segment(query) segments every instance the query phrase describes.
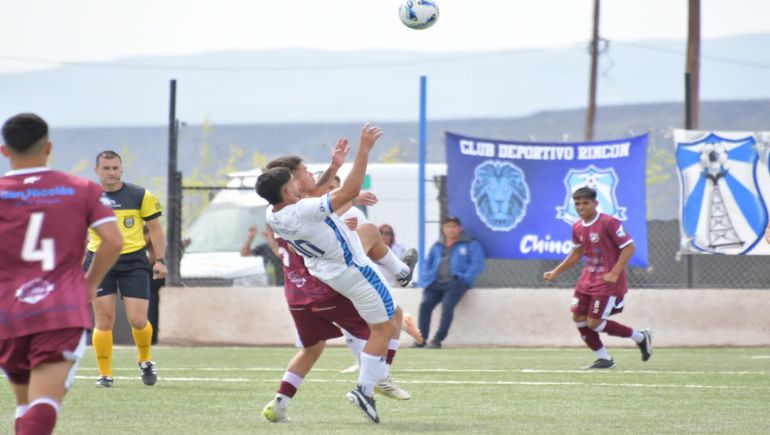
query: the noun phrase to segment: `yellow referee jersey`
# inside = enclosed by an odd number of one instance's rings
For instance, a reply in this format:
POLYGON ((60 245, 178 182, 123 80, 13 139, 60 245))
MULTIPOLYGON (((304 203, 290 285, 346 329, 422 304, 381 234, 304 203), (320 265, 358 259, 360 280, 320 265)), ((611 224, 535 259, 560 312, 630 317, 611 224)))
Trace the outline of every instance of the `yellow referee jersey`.
MULTIPOLYGON (((148 190, 140 186, 124 182, 119 190, 111 192, 104 192, 102 200, 107 205, 113 209, 118 219, 118 225, 124 240, 124 246, 120 254, 127 254, 141 250, 146 246, 143 233, 144 222, 152 220, 161 216, 161 206, 159 200, 148 190)), ((87 248, 90 252, 95 252, 101 242, 100 237, 93 229, 89 229, 89 242, 87 248)))

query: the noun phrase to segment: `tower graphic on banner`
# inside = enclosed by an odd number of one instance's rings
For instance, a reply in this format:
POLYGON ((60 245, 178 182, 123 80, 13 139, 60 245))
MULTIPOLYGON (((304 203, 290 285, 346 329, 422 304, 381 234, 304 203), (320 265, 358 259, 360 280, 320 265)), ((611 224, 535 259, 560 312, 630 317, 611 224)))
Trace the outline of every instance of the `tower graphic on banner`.
POLYGON ((722 146, 708 145, 702 150, 701 159, 701 166, 704 166, 704 174, 708 180, 712 182, 713 186, 709 201, 709 215, 708 226, 709 248, 716 249, 727 247, 740 247, 745 243, 739 237, 734 227, 720 190, 719 181, 727 172, 726 164, 727 154, 722 146))

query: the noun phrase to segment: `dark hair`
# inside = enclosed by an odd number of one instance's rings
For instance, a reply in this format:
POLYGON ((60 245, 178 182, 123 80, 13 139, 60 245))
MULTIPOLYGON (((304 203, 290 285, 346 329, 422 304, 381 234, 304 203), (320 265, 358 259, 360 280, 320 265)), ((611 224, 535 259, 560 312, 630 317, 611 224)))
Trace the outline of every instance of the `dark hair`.
POLYGON ((97 154, 95 161, 96 166, 100 165, 99 164, 100 159, 104 158, 105 159, 112 159, 117 158, 122 164, 122 159, 119 154, 114 151, 110 150, 106 150, 97 154))
POLYGON ((258 177, 255 188, 258 195, 266 200, 273 205, 280 203, 283 199, 281 191, 284 185, 291 180, 291 171, 285 167, 275 167, 266 170, 258 177))
POLYGON ((18 153, 26 153, 43 139, 48 138, 48 125, 42 118, 35 114, 29 113, 22 113, 9 118, 3 125, 2 130, 2 134, 5 144, 18 153))
POLYGON ((583 186, 576 190, 572 195, 573 200, 582 199, 596 200, 597 194, 595 190, 587 186, 583 186))
POLYGON ((296 155, 287 155, 275 159, 271 161, 266 165, 266 169, 271 169, 281 167, 289 169, 291 172, 298 168, 301 163, 302 165, 302 158, 296 155))
POLYGON ((447 223, 452 222, 456 223, 458 225, 462 225, 460 220, 458 217, 454 216, 447 216, 449 217, 445 217, 442 221, 442 225, 447 223))

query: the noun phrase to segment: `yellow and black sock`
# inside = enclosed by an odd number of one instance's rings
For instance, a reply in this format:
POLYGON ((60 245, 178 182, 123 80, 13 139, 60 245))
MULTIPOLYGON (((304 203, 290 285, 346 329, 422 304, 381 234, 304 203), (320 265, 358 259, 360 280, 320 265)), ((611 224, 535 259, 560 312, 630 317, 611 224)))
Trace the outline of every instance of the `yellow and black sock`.
POLYGON ((132 333, 138 352, 138 358, 139 362, 151 361, 151 344, 153 332, 153 328, 151 323, 148 320, 145 327, 141 329, 132 328, 132 333))
POLYGON ((105 330, 93 329, 92 341, 99 371, 101 377, 112 377, 112 365, 113 335, 111 330, 105 330))

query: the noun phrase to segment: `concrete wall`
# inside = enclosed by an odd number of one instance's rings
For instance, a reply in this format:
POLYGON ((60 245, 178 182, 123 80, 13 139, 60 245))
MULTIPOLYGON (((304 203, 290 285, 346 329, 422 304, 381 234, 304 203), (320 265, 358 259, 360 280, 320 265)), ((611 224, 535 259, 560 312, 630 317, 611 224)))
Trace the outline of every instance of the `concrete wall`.
MULTIPOLYGON (((665 290, 633 290, 627 295, 625 312, 612 318, 635 328, 648 327, 652 329, 655 346, 770 346, 770 290, 665 290)), ((159 341, 163 344, 188 345, 290 345, 294 343, 294 328, 281 288, 194 288, 164 288, 161 293, 159 341)), ((474 289, 468 292, 456 309, 454 323, 444 346, 487 346, 566 347, 582 346, 569 311, 572 291, 564 289, 474 289)), ((422 290, 414 288, 392 290, 397 302, 416 319, 422 290)), ((628 346, 634 344, 627 340, 609 337, 604 341, 611 346, 628 346)), ((440 314, 440 305, 434 313, 432 331, 436 328, 440 314)), ((402 333, 402 344, 411 344, 411 339, 402 333)))

